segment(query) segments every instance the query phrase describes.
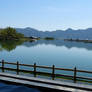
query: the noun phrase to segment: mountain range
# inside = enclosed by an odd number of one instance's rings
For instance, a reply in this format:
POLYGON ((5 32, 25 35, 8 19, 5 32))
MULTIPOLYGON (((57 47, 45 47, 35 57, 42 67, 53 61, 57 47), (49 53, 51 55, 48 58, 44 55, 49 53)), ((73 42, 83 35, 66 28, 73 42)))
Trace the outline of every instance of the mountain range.
POLYGON ((70 38, 75 39, 84 39, 82 40, 87 39, 92 40, 92 28, 85 29, 81 29, 75 30, 70 28, 66 30, 62 30, 50 31, 40 31, 36 29, 28 27, 26 28, 16 28, 16 31, 23 34, 28 37, 32 36, 44 38, 45 37, 51 37, 63 39, 72 39, 70 38))

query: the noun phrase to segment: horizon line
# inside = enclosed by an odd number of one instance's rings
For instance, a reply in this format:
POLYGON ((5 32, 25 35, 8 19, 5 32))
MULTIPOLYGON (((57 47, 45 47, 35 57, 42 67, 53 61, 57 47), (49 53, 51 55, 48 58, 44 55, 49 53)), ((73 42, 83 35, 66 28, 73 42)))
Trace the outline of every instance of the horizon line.
POLYGON ((61 29, 49 30, 41 30, 36 28, 30 27, 18 27, 9 26, 5 27, 1 27, 0 29, 5 29, 3 28, 11 27, 17 29, 17 28, 24 29, 28 29, 26 28, 33 29, 40 31, 45 31, 43 32, 48 31, 59 31, 57 30, 65 31, 70 29, 71 30, 76 30, 74 31, 79 30, 84 30, 91 29, 92 27, 82 28, 78 28, 74 29, 76 28, 73 28, 69 27, 71 28, 61 29))

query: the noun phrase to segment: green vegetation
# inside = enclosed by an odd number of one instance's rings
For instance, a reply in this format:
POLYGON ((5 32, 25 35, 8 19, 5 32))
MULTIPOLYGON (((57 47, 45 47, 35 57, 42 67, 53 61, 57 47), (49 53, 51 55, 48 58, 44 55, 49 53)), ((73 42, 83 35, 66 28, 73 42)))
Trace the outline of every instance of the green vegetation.
POLYGON ((48 40, 54 40, 54 38, 52 37, 46 37, 43 39, 48 40))
POLYGON ((10 40, 12 41, 8 40, 3 41, 5 40, 1 40, 0 43, 0 51, 6 50, 7 51, 12 51, 13 50, 18 46, 24 43, 24 41, 22 40, 10 40))
POLYGON ((24 34, 18 33, 16 30, 16 29, 10 27, 6 27, 8 28, 0 29, 0 51, 1 51, 5 50, 10 51, 16 48, 17 46, 22 44, 27 41, 32 42, 39 39, 35 38, 29 37, 24 37, 24 34))
POLYGON ((16 30, 16 29, 9 27, 8 27, 4 29, 0 29, 0 41, 11 41, 9 40, 15 41, 13 40, 17 41, 20 40, 24 41, 28 41, 33 42, 31 41, 39 40, 37 38, 35 39, 36 38, 24 37, 24 34, 18 33, 16 30))
POLYGON ((0 31, 0 40, 18 40, 25 37, 24 36, 24 35, 20 33, 17 33, 15 29, 10 27, 6 27, 8 28, 2 29, 0 31))

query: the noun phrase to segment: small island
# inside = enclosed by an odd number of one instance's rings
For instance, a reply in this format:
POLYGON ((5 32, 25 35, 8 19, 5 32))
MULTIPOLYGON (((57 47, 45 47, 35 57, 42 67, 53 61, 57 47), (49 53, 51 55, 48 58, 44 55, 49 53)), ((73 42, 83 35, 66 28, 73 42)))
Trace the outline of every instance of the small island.
POLYGON ((43 39, 48 40, 54 40, 54 38, 52 37, 46 37, 43 39))

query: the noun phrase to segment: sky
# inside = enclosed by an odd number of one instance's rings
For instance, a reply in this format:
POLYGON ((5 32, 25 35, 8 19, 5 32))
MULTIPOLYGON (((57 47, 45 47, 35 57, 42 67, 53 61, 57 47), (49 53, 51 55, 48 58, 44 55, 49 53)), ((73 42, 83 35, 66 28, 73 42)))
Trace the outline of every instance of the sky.
POLYGON ((69 28, 78 29, 83 29, 92 27, 92 0, 0 0, 0 28, 8 27, 8 26, 20 28, 31 27, 42 31, 50 30, 48 31, 59 30, 64 30, 69 28))

